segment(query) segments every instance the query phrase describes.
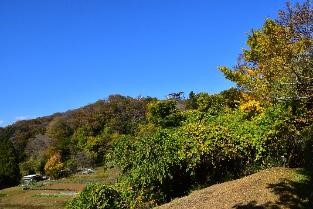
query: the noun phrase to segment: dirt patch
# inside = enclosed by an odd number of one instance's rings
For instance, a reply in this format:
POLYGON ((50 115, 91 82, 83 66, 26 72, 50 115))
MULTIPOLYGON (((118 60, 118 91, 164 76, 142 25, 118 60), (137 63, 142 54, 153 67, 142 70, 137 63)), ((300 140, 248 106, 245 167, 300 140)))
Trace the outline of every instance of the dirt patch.
POLYGON ((77 192, 82 191, 85 186, 84 184, 74 183, 55 183, 57 184, 52 184, 44 187, 40 189, 51 190, 59 190, 63 191, 61 190, 68 191, 75 191, 77 192))
POLYGON ((240 209, 274 209, 297 208, 309 208, 309 193, 301 197, 295 193, 297 188, 296 185, 292 185, 291 183, 297 175, 297 170, 285 168, 273 168, 271 169, 265 170, 249 176, 236 180, 214 185, 204 189, 192 192, 190 195, 182 198, 176 199, 169 203, 158 207, 158 209, 227 209, 231 208, 240 209), (286 185, 285 189, 279 190, 282 187, 279 185, 286 185), (293 197, 296 200, 288 203, 287 205, 288 200, 292 200, 293 197))

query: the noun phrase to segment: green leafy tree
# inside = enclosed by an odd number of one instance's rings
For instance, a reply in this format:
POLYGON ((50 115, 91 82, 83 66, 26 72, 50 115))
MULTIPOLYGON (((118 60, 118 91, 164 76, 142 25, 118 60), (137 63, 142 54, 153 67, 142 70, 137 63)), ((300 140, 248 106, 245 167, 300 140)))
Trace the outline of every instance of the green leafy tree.
POLYGON ((61 117, 62 116, 57 116, 48 124, 47 129, 47 135, 51 138, 57 141, 60 141, 68 137, 72 134, 72 130, 71 129, 66 122, 65 118, 61 117))
POLYGON ((197 102, 196 95, 192 90, 189 94, 189 96, 187 100, 186 101, 186 108, 189 109, 197 109, 198 105, 197 107, 197 102))
POLYGON ((0 134, 0 189, 4 188, 5 187, 15 185, 19 180, 19 173, 18 160, 16 156, 17 156, 14 148, 13 145, 9 139, 5 138, 5 134, 0 134))
POLYGON ((41 170, 42 166, 42 161, 41 163, 40 159, 32 159, 32 158, 26 161, 21 162, 19 165, 20 171, 22 175, 25 175, 34 174, 39 171, 41 170))
POLYGON ((235 109, 239 106, 241 97, 242 97, 242 93, 236 88, 231 88, 226 90, 225 90, 220 93, 223 99, 224 107, 231 108, 231 109, 235 109))
POLYGON ((199 110, 203 112, 208 112, 213 115, 215 115, 217 114, 225 108, 224 105, 224 101, 223 97, 219 94, 210 95, 207 93, 200 93, 196 95, 197 99, 197 103, 198 109, 199 110))
POLYGON ((157 126, 164 127, 162 128, 176 127, 180 125, 184 118, 180 110, 177 109, 176 104, 177 106, 177 101, 169 100, 165 100, 167 101, 158 101, 150 103, 148 107, 148 120, 157 126))

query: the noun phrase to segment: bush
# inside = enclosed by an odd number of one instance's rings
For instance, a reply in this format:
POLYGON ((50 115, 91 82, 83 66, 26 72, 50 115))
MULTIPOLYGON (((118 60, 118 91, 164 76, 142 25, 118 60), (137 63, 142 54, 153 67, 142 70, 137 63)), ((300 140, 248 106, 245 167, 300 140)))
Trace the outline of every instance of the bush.
MULTIPOLYGON (((241 109, 223 111, 216 115, 211 112, 202 112, 198 110, 192 110, 184 112, 185 120, 178 127, 167 129, 155 127, 144 134, 135 136, 125 135, 115 140, 112 145, 112 151, 105 159, 122 170, 122 175, 115 186, 117 193, 119 206, 130 208, 145 208, 169 201, 173 198, 187 194, 192 188, 236 178, 260 168, 292 163, 297 161, 302 154, 300 137, 296 127, 292 122, 290 109, 277 105, 252 114, 241 109)), ((309 137, 311 132, 307 132, 309 137)))
POLYGON ((149 121, 157 126, 164 128, 176 127, 180 125, 184 118, 181 112, 177 107, 177 101, 167 100, 165 101, 158 101, 150 103, 148 107, 148 117, 149 121))
POLYGON ((156 200, 162 202, 170 199, 171 197, 180 195, 186 192, 184 187, 188 184, 181 179, 185 174, 185 172, 181 172, 180 161, 177 154, 178 152, 177 141, 171 136, 171 132, 167 130, 162 130, 150 136, 146 136, 138 138, 128 137, 124 137, 117 141, 113 146, 113 150, 110 157, 114 164, 121 168, 123 175, 123 181, 130 185, 132 192, 138 194, 135 198, 142 198, 143 202, 147 202, 152 200, 156 200), (180 182, 176 180, 180 178, 180 182), (143 192, 143 196, 139 197, 143 192))
POLYGON ((91 185, 87 185, 85 189, 80 193, 78 197, 75 198, 67 204, 66 208, 71 209, 121 209, 126 208, 126 206, 123 202, 120 193, 115 189, 111 187, 103 185, 97 184, 89 184, 91 185))
POLYGON ((132 193, 131 198, 138 198, 145 202, 152 202, 161 203, 188 193, 190 189, 199 185, 206 185, 239 177, 247 172, 251 172, 251 168, 270 165, 275 160, 278 165, 284 164, 280 156, 287 152, 286 157, 294 158, 294 143, 291 139, 285 140, 284 136, 292 133, 285 131, 290 129, 289 118, 289 112, 280 106, 267 109, 262 113, 247 116, 248 113, 239 110, 222 112, 218 115, 206 114, 196 110, 188 111, 186 115, 186 120, 178 127, 174 129, 160 129, 149 135, 144 135, 136 137, 124 136, 114 142, 112 152, 108 160, 111 159, 114 165, 120 167, 123 175, 120 181, 127 185, 123 190, 132 193), (124 189, 129 186, 131 190, 124 189))

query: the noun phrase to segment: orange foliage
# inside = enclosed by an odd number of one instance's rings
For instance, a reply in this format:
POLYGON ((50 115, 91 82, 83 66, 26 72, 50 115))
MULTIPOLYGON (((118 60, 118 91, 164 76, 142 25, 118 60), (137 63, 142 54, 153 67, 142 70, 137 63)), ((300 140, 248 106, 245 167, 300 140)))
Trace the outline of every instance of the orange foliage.
POLYGON ((58 153, 54 153, 56 154, 52 155, 45 165, 44 169, 47 175, 53 178, 55 178, 59 177, 59 175, 60 171, 64 168, 64 164, 61 161, 61 155, 58 153))

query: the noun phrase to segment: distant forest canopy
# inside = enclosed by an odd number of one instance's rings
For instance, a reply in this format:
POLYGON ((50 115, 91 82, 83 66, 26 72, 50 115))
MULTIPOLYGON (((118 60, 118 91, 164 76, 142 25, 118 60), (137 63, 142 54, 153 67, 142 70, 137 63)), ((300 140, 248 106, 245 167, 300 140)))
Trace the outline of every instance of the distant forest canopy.
POLYGON ((114 134, 134 134, 139 124, 145 121, 146 108, 148 103, 157 99, 151 98, 134 98, 118 95, 111 95, 105 100, 100 100, 93 104, 74 110, 69 111, 62 113, 57 113, 50 116, 37 118, 37 119, 19 121, 4 128, 0 128, 1 141, 9 140, 12 144, 16 152, 17 159, 20 164, 21 174, 25 175, 37 171, 44 172, 44 166, 51 153, 59 152, 62 157, 62 161, 70 161, 77 157, 79 162, 85 164, 79 166, 90 166, 103 161, 103 152, 114 134))
MULTIPOLYGON (((51 156, 53 156, 57 153, 64 164, 62 168, 68 168, 76 170, 79 167, 83 167, 94 166, 98 164, 102 164, 104 155, 113 141, 122 135, 138 135, 150 121, 163 127, 178 126, 183 119, 181 112, 185 110, 198 108, 202 111, 206 110, 211 105, 220 105, 206 102, 218 96, 205 93, 196 94, 190 91, 189 99, 185 99, 183 91, 176 93, 170 93, 165 101, 150 97, 141 97, 135 98, 119 95, 112 95, 105 99, 78 109, 29 120, 18 121, 15 123, 4 128, 0 128, 0 135, 1 141, 7 143, 13 150, 16 162, 19 162, 19 168, 16 168, 16 174, 12 183, 18 181, 18 176, 30 174, 37 172, 45 173, 45 165, 51 156), (176 111, 178 116, 173 116, 176 111)), ((234 108, 239 101, 234 100, 239 94, 235 88, 221 93, 220 96, 228 94, 227 103, 234 108)))
POLYGON ((261 28, 252 31, 249 35, 247 41, 248 48, 242 51, 237 67, 220 67, 226 78, 234 82, 237 86, 216 94, 190 92, 186 98, 182 92, 172 93, 164 100, 149 97, 135 98, 118 95, 111 95, 106 99, 75 110, 35 119, 17 122, 0 130, 0 188, 16 184, 21 176, 41 171, 53 178, 69 175, 81 167, 103 165, 107 168, 115 167, 122 171, 118 181, 115 185, 90 185, 81 194, 68 204, 68 208, 95 208, 100 205, 104 208, 149 208, 186 194, 193 189, 246 175, 260 169, 276 166, 301 167, 313 168, 313 10, 310 0, 300 4, 287 4, 287 9, 279 11, 278 19, 267 19, 261 28))

